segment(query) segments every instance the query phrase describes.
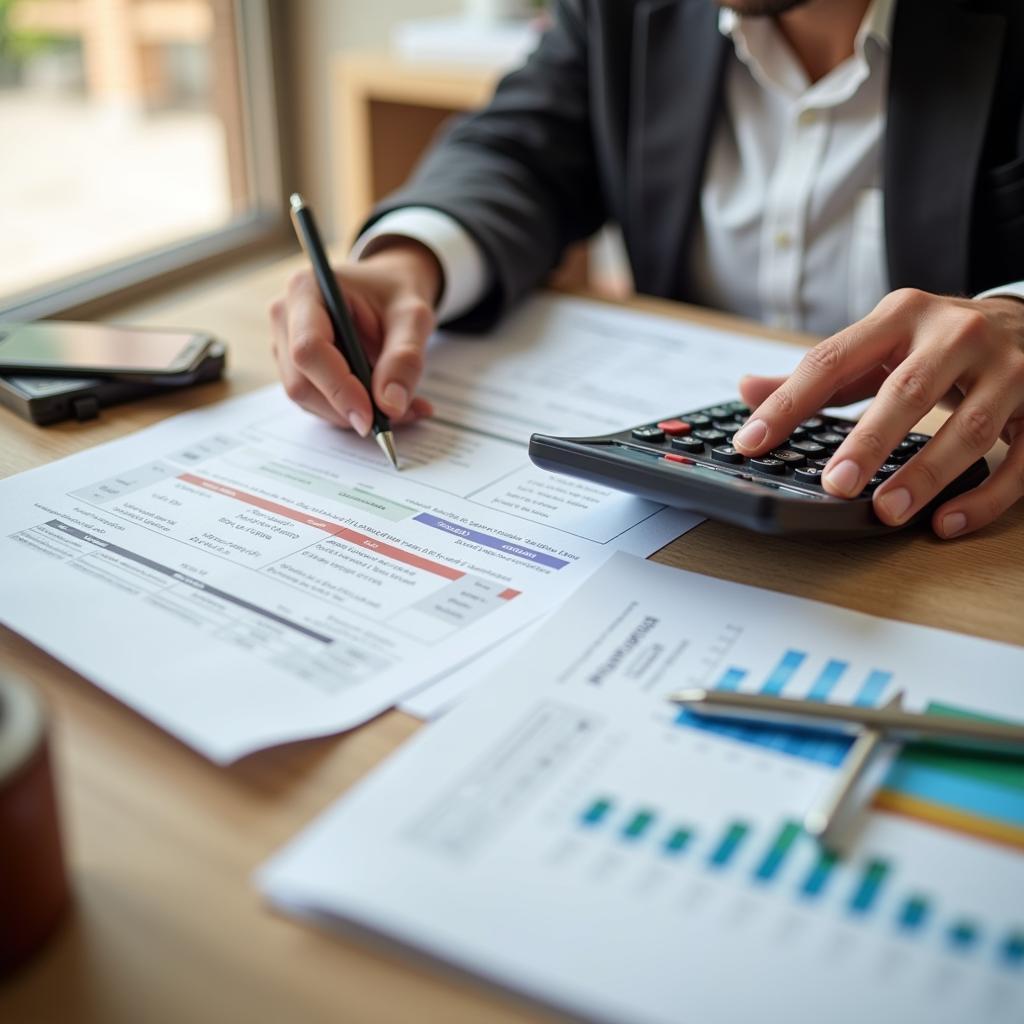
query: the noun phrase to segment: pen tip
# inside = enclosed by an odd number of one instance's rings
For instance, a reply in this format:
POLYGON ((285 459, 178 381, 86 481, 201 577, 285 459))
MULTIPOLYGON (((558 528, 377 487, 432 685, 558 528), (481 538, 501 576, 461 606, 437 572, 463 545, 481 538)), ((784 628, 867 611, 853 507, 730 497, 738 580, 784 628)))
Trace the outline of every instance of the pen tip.
POLYGON ((380 431, 376 436, 377 442, 394 468, 399 469, 398 461, 392 433, 391 431, 380 431))
POLYGON ((305 205, 304 201, 300 193, 295 192, 290 195, 290 205, 293 211, 300 211, 305 205))

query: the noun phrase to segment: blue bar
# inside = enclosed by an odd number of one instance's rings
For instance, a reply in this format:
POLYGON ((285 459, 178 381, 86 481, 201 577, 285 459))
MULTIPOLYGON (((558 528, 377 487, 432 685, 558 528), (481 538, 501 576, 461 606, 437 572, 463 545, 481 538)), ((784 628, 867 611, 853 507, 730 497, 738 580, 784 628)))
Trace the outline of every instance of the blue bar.
POLYGON ((892 677, 892 673, 877 670, 873 670, 868 676, 860 691, 854 701, 855 705, 863 707, 876 706, 892 677))
POLYGON ((796 822, 789 821, 784 823, 771 847, 757 868, 755 874, 755 879, 764 882, 771 882, 778 872, 790 850, 799 837, 802 831, 801 826, 796 822))
POLYGON ((843 661, 830 660, 825 665, 808 694, 808 699, 819 701, 827 700, 835 686, 848 667, 848 663, 843 661))
POLYGON ((1006 938, 1001 947, 1001 955, 1004 963, 1008 966, 1018 968, 1024 966, 1024 932, 1013 932, 1006 938))
POLYGON ((948 937, 951 945, 958 951, 965 952, 973 948, 978 938, 978 929, 971 921, 961 920, 954 923, 949 930, 948 937))
POLYGON ((747 675, 746 670, 730 667, 723 675, 715 685, 715 689, 725 691, 734 691, 738 689, 739 685, 747 675))
POLYGON ((907 932, 917 931, 922 927, 928 916, 929 910, 927 899, 921 895, 915 895, 908 898, 904 904, 899 917, 899 925, 901 929, 907 932))
POLYGON ((801 891, 805 897, 818 897, 825 888, 838 859, 835 854, 826 851, 821 853, 817 861, 803 884, 801 891))
POLYGON ((760 689, 762 694, 778 696, 806 658, 806 653, 789 649, 760 689))
POLYGON ((866 866, 864 874, 855 891, 850 903, 850 911, 859 914, 865 914, 870 911, 881 889, 889 870, 887 863, 879 860, 870 860, 866 866))
POLYGON ((725 867, 730 861, 749 831, 749 827, 744 822, 734 822, 729 828, 725 836, 710 857, 710 865, 717 868, 725 867))
POLYGON ((1024 801, 1018 791, 927 765, 904 762, 893 765, 883 784, 884 788, 931 803, 963 809, 979 817, 993 819, 1024 828, 1024 801))
POLYGON ((612 801, 607 798, 599 798, 592 803, 582 814, 580 819, 581 824, 592 827, 599 825, 607 815, 612 806, 612 801))

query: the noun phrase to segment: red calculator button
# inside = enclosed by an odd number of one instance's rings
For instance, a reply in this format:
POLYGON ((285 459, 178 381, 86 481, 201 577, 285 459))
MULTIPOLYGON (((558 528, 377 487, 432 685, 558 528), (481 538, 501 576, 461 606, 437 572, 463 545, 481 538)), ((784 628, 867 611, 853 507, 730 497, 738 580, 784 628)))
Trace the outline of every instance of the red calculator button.
POLYGON ((668 453, 663 456, 663 459, 667 461, 689 465, 695 465, 695 461, 684 456, 674 453, 668 453))
POLYGON ((657 426, 666 434, 672 436, 676 436, 689 433, 691 429, 690 424, 678 419, 669 419, 658 423, 657 426))

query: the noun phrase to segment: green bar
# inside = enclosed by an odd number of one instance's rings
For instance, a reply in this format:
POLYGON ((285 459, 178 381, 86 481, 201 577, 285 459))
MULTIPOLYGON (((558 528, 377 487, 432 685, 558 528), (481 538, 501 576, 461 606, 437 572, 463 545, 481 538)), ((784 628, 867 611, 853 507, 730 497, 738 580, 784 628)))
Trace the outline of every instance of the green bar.
POLYGON ((742 822, 734 822, 730 826, 725 836, 711 856, 709 863, 714 868, 726 867, 750 830, 749 826, 742 822))
POLYGON ((581 823, 588 826, 595 826, 601 823, 611 808, 612 802, 610 799, 602 797, 597 799, 585 810, 581 816, 581 823))
POLYGON ((821 894, 827 884, 838 858, 833 852, 823 851, 808 875, 802 887, 802 895, 809 897, 815 897, 821 894))
POLYGON ((929 904, 927 898, 921 895, 915 895, 908 898, 904 904, 899 917, 899 925, 906 931, 916 931, 924 924, 929 912, 929 904))
POLYGON ((666 853, 675 855, 683 852, 689 843, 692 837, 692 830, 684 828, 678 828, 671 833, 665 843, 664 849, 666 853))
POLYGON ((654 820, 655 816, 653 811, 646 809, 642 809, 636 813, 623 830, 623 837, 632 840, 641 838, 644 833, 654 820))
POLYGON ((950 927, 949 938, 952 945, 956 948, 962 950, 968 950, 974 945, 978 937, 978 929, 973 922, 966 920, 959 920, 950 927))
POLYGON ((789 821, 784 823, 770 849, 755 872, 755 878, 760 881, 770 881, 776 874, 780 868, 787 854, 802 831, 802 826, 798 822, 789 821))
MULTIPOLYGON (((917 743, 906 746, 899 756, 898 763, 921 765, 944 770, 1007 788, 1024 792, 1024 768, 1019 761, 998 757, 985 757, 983 753, 958 753, 936 744, 917 743)), ((968 712, 947 704, 932 702, 927 705, 927 713, 971 720, 1004 723, 1009 720, 968 712)))
POLYGON ((889 872, 889 866, 886 862, 879 860, 872 860, 867 863, 864 875, 855 891, 850 903, 850 910, 855 913, 867 913, 871 908, 889 872))

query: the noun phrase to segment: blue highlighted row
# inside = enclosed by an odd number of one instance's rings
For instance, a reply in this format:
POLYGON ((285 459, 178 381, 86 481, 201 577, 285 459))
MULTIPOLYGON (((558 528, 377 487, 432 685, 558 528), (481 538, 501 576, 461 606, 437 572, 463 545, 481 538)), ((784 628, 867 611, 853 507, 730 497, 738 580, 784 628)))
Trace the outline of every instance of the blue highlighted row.
POLYGON ((427 513, 421 513, 414 517, 414 521, 483 546, 500 551, 518 558, 554 569, 560 569, 567 566, 569 562, 544 552, 537 551, 502 538, 480 532, 461 525, 427 513))

